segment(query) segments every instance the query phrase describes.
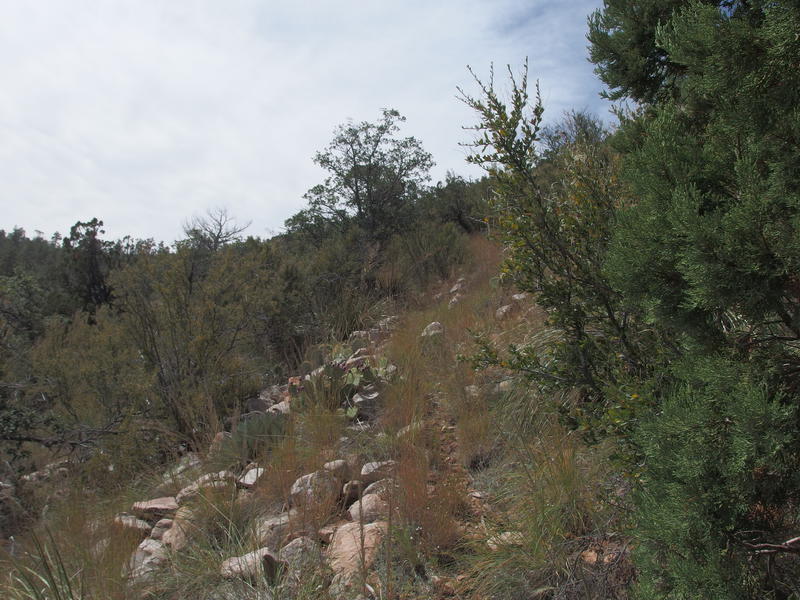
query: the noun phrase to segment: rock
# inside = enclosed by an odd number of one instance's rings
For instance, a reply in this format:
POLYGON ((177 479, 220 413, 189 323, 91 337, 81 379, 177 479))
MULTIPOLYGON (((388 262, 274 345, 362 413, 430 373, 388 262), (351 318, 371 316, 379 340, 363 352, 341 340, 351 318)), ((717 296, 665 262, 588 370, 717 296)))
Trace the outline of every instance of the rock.
POLYGON ((495 319, 499 321, 503 321, 510 317, 513 313, 515 308, 514 305, 505 305, 498 308, 495 313, 495 319))
POLYGON ((187 507, 181 507, 177 511, 170 527, 163 534, 161 538, 162 543, 173 550, 178 551, 184 548, 188 545, 188 536, 193 524, 192 525, 193 514, 192 510, 187 507))
POLYGON ((320 541, 325 544, 329 544, 333 537, 337 528, 335 525, 327 525, 317 530, 317 535, 320 541))
POLYGON ((289 414, 291 411, 291 405, 290 398, 276 404, 269 408, 267 412, 271 413, 284 414, 289 414))
POLYGON ((172 527, 173 521, 172 519, 160 519, 155 525, 152 530, 150 534, 150 538, 156 540, 161 540, 165 532, 171 527, 172 527))
POLYGON ((598 552, 592 549, 581 552, 580 556, 581 560, 587 564, 591 565, 595 565, 598 561, 598 552))
POLYGON ((462 277, 462 279, 460 279, 450 288, 449 292, 451 295, 456 294, 464 289, 465 285, 465 282, 462 277))
POLYGON ((164 474, 162 478, 164 483, 171 483, 181 475, 193 469, 199 468, 201 465, 201 459, 197 453, 191 452, 182 456, 179 461, 166 472, 164 474))
POLYGON ((313 505, 320 506, 335 503, 341 490, 341 483, 337 476, 329 471, 323 469, 303 476, 297 479, 291 487, 289 501, 291 506, 303 506, 308 507, 313 505))
POLYGON ((373 483, 366 487, 363 492, 364 495, 377 494, 383 497, 395 486, 395 481, 389 478, 384 478, 373 483))
POLYGON ((494 388, 494 392, 498 394, 510 392, 514 387, 514 383, 512 379, 506 379, 496 384, 494 388))
POLYGON ((348 338, 348 343, 352 344, 354 342, 369 342, 370 335, 369 331, 362 330, 352 331, 348 338))
POLYGON ((376 522, 364 525, 354 522, 345 524, 339 527, 334 534, 326 554, 328 563, 334 574, 330 590, 331 594, 335 597, 341 596, 353 590, 353 586, 357 581, 358 576, 372 567, 379 552, 381 543, 388 529, 387 522, 376 522))
POLYGON ((351 398, 351 403, 357 410, 357 415, 362 418, 370 420, 376 416, 380 397, 380 393, 375 385, 371 384, 356 394, 351 398))
POLYGON ((382 331, 392 331, 398 327, 400 320, 398 316, 388 316, 376 323, 376 328, 382 331))
POLYGON ((255 580, 264 577, 272 582, 276 579, 279 573, 285 566, 269 548, 264 547, 241 556, 229 558, 223 562, 220 568, 220 574, 223 578, 230 579, 237 578, 249 580, 255 580))
POLYGON ((132 515, 124 513, 116 516, 113 521, 113 525, 123 531, 138 535, 142 539, 148 536, 152 529, 151 524, 132 515))
POLYGON ((162 497, 146 501, 133 503, 131 511, 137 517, 147 520, 156 520, 160 518, 174 515, 178 509, 178 504, 174 497, 162 497))
POLYGON ((342 366, 345 371, 349 371, 354 368, 361 369, 375 359, 370 353, 368 349, 365 347, 359 349, 346 360, 342 366))
POLYGON ((513 532, 509 531, 491 537, 486 541, 487 545, 491 551, 496 552, 502 549, 514 546, 522 546, 524 543, 524 535, 520 532, 513 532))
POLYGON ((452 297, 448 303, 448 309, 452 309, 453 308, 458 304, 460 303, 463 298, 462 294, 457 294, 452 297))
POLYGON ((464 392, 468 398, 480 398, 480 387, 476 385, 469 385, 464 387, 464 392))
POLYGON ((340 459, 328 462, 323 465, 323 469, 333 474, 338 479, 343 482, 349 480, 350 468, 346 460, 340 459))
POLYGON ((361 497, 361 500, 352 504, 348 511, 351 520, 356 522, 371 523, 385 518, 388 514, 388 503, 377 494, 368 494, 361 497))
POLYGON ((366 464, 362 467, 359 479, 364 485, 368 485, 381 479, 389 477, 393 474, 396 464, 392 459, 388 461, 376 462, 371 462, 366 464))
POLYGON ((444 327, 439 321, 434 321, 427 325, 419 337, 428 338, 439 336, 444 333, 444 327))
POLYGON ((291 527, 292 513, 286 512, 275 516, 259 519, 255 525, 255 536, 258 544, 269 547, 278 548, 283 540, 289 532, 291 527))
POLYGON ((342 491, 342 502, 344 507, 347 508, 360 497, 363 492, 363 483, 359 480, 352 480, 344 484, 342 491))
POLYGON ((278 556, 280 560, 286 562, 288 574, 296 577, 311 569, 320 562, 320 550, 318 544, 313 540, 306 536, 301 536, 293 540, 281 549, 278 556))
POLYGON ((125 570, 132 583, 140 583, 149 579, 153 571, 166 561, 167 557, 167 553, 163 544, 159 541, 148 538, 141 542, 132 555, 126 566, 125 570))
POLYGON ((516 302, 521 302, 527 299, 528 295, 529 294, 522 292, 524 293, 520 293, 512 295, 512 300, 516 302))
POLYGON ((258 467, 250 469, 237 481, 238 485, 247 489, 250 489, 254 487, 259 479, 266 471, 266 469, 258 467))
POLYGON ((209 473, 202 476, 197 479, 191 484, 182 489, 176 496, 176 502, 181 505, 199 496, 203 490, 210 489, 221 489, 232 485, 235 481, 235 475, 229 471, 221 471, 214 473, 209 473))

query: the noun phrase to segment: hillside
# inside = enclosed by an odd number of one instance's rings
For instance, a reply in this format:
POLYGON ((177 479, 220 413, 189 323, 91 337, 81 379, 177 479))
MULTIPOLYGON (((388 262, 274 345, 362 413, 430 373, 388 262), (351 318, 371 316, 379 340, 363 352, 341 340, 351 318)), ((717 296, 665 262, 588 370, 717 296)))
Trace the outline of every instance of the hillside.
MULTIPOLYGON (((518 381, 502 369, 474 371, 464 357, 475 347, 469 332, 480 330, 503 342, 530 340, 543 333, 542 315, 527 295, 496 285, 497 249, 483 239, 472 239, 470 269, 435 286, 415 308, 381 318, 370 329, 351 332, 347 342, 318 348, 319 364, 259 393, 257 410, 238 417, 203 451, 183 454, 164 472, 143 473, 112 497, 95 494, 65 473, 63 502, 54 506, 40 539, 52 562, 54 584, 85 590, 86 597, 130 597, 141 594, 150 598, 385 597, 408 598, 481 597, 498 588, 511 595, 515 587, 581 585, 621 599, 631 575, 625 540, 601 529, 607 517, 606 496, 617 492, 596 451, 590 452, 518 381), (508 427, 516 416, 508 412, 510 399, 528 415, 525 422, 508 427), (532 498, 547 499, 546 505, 531 506, 532 498)), ((26 565, 25 542, 17 542, 16 559, 26 565)))

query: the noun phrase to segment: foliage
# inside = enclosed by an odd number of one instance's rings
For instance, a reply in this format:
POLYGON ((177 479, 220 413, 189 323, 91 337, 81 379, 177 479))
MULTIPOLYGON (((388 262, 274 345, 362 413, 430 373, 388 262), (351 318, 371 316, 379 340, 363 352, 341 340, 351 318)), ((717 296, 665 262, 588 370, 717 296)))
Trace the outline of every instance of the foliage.
POLYGON ((323 220, 341 225, 351 219, 365 232, 368 239, 379 241, 385 239, 394 232, 402 230, 409 222, 411 209, 421 186, 428 180, 428 172, 433 165, 432 156, 422 148, 421 142, 412 137, 397 139, 398 125, 406 120, 396 110, 384 109, 378 122, 347 123, 338 127, 329 146, 315 155, 314 161, 329 174, 323 183, 312 188, 305 196, 310 206, 287 222, 289 230, 318 228, 323 220))
MULTIPOLYGON (((496 232, 508 254, 501 273, 521 290, 534 293, 537 303, 548 312, 548 322, 557 334, 550 343, 512 346, 505 364, 525 373, 545 389, 555 390, 574 387, 580 390, 584 400, 597 403, 618 398, 626 380, 648 368, 642 348, 644 332, 636 330, 619 293, 610 284, 602 266, 618 209, 627 202, 626 190, 619 176, 619 158, 606 143, 607 133, 598 122, 585 114, 573 113, 555 127, 541 130, 543 108, 538 97, 531 107, 527 87, 527 70, 518 83, 511 72, 511 94, 507 105, 494 89, 493 71, 487 84, 478 81, 483 97, 474 98, 461 91, 462 99, 478 113, 477 138, 471 145, 475 150, 468 160, 487 169, 496 189, 491 204, 495 217, 496 232)), ((503 363, 496 351, 484 345, 479 363, 503 363)), ((580 418, 601 416, 605 403, 591 410, 580 418)))
POLYGON ((760 543, 780 544, 795 536, 799 524, 795 506, 800 482, 798 466, 797 407, 775 392, 735 361, 718 357, 680 366, 681 381, 665 396, 658 411, 648 417, 636 433, 646 467, 635 500, 637 507, 637 563, 641 571, 641 597, 741 598, 794 597, 800 590, 797 586, 800 564, 788 557, 755 552, 760 543))

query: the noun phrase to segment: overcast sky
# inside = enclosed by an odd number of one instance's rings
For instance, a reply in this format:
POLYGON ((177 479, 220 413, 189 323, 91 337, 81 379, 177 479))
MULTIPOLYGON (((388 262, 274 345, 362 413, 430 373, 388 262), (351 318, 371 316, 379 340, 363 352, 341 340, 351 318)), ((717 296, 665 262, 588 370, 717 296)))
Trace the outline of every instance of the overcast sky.
POLYGON ((152 237, 170 242, 180 236, 183 221, 210 208, 224 207, 240 221, 253 221, 248 233, 263 237, 279 232, 285 219, 303 207, 303 193, 325 177, 312 160, 315 151, 326 147, 336 125, 349 119, 375 121, 382 107, 395 108, 408 118, 401 133, 418 137, 436 161, 434 180, 442 179, 448 170, 472 177, 479 173, 464 162, 465 150, 457 145, 471 138, 461 127, 475 122, 470 110, 455 98, 457 85, 475 91, 467 65, 484 77, 490 64, 519 66, 529 56, 531 78, 540 80, 547 119, 553 120, 570 108, 589 109, 607 120, 609 105, 598 97, 600 87, 586 58, 586 17, 602 0, 305 0, 292 3, 269 0, 54 0, 46 1, 0 0, 0 178, 1 228, 23 227, 29 234, 67 232, 74 222, 97 217, 104 220, 108 237, 152 237))

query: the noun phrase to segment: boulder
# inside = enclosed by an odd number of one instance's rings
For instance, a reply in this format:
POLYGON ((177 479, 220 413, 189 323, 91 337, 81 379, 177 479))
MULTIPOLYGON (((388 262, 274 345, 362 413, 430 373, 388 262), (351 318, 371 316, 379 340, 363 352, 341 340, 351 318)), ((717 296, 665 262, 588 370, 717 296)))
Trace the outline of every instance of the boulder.
POLYGON ((515 309, 514 305, 508 304, 510 305, 505 305, 498 308, 495 313, 495 319, 498 321, 503 321, 509 318, 513 313, 515 309))
POLYGON ((114 516, 113 525, 120 530, 139 536, 141 540, 150 534, 152 527, 150 523, 134 516, 124 513, 114 516))
POLYGON ((354 395, 351 399, 352 405, 356 408, 358 416, 365 419, 370 420, 376 416, 380 397, 380 393, 376 385, 372 384, 367 386, 362 390, 354 395))
POLYGON ((147 501, 137 502, 132 505, 131 511, 135 516, 145 520, 153 521, 165 517, 169 517, 174 515, 179 507, 175 497, 162 497, 147 501))
POLYGON ((327 561, 334 575, 330 590, 331 594, 335 597, 340 597, 352 591, 360 573, 367 571, 371 568, 377 557, 381 543, 388 530, 387 522, 376 522, 364 525, 356 522, 341 525, 335 532, 326 553, 327 561))
POLYGON ((255 536, 258 544, 269 547, 278 548, 283 540, 289 532, 291 527, 292 513, 286 512, 275 516, 262 518, 255 523, 255 536))
POLYGON ((342 459, 332 461, 328 462, 323 465, 323 469, 334 475, 339 481, 343 482, 349 480, 350 468, 347 461, 342 459))
POLYGON ((171 528, 173 523, 173 519, 160 519, 155 525, 152 529, 150 534, 150 538, 156 540, 161 540, 165 532, 171 528))
POLYGON ((166 549, 160 541, 148 538, 141 542, 132 555, 126 566, 125 570, 129 578, 132 583, 139 583, 150 579, 152 572, 167 560, 167 554, 166 549))
POLYGON ((193 511, 187 507, 180 507, 176 513, 171 525, 163 534, 161 538, 162 543, 173 550, 178 551, 184 548, 188 545, 188 536, 192 527, 193 511))
POLYGON ((366 463, 362 468, 359 479, 365 485, 369 485, 377 481, 391 476, 395 470, 396 464, 392 459, 387 461, 375 462, 366 463))
POLYGON ((362 495, 364 486, 360 480, 352 480, 344 484, 342 491, 342 503, 345 508, 349 507, 354 502, 362 495))
POLYGON ((279 553, 278 558, 286 563, 288 573, 290 577, 298 578, 305 572, 314 568, 320 562, 320 549, 317 543, 307 536, 301 536, 293 540, 281 549, 279 553))
POLYGON ((176 496, 176 502, 181 505, 199 496, 204 489, 221 489, 231 485, 235 482, 235 475, 229 471, 220 471, 215 473, 209 473, 202 476, 197 479, 192 483, 181 490, 176 496))
POLYGON ((250 489, 254 487, 258 481, 266 471, 266 469, 259 467, 255 467, 250 469, 237 481, 238 485, 246 489, 250 489))
POLYGON ((384 497, 396 485, 393 479, 388 478, 384 478, 373 483, 366 487, 363 492, 364 495, 376 494, 384 497))
POLYGON ((275 581, 279 573, 285 566, 269 548, 264 547, 241 556, 226 559, 221 565, 220 574, 223 578, 230 579, 238 578, 249 580, 256 580, 265 576, 270 582, 275 581))
POLYGON ((289 414, 291 411, 291 402, 288 398, 270 407, 267 412, 271 413, 282 414, 289 414))
POLYGON ((520 293, 512 295, 512 300, 516 302, 522 302, 527 299, 528 295, 529 294, 522 292, 524 293, 520 293))
POLYGON ((291 487, 289 501, 291 506, 302 506, 323 505, 335 502, 338 498, 341 488, 341 482, 335 474, 323 469, 298 478, 291 487))
POLYGON ((456 294, 464 289, 466 285, 466 281, 465 278, 461 277, 456 282, 450 289, 449 292, 451 295, 456 294))
POLYGON ((377 494, 369 494, 362 496, 361 500, 353 503, 350 507, 348 511, 351 520, 356 522, 371 523, 385 518, 388 514, 388 503, 377 494))
POLYGON ((426 338, 430 338, 440 336, 444 333, 444 327, 439 321, 434 321, 427 325, 424 329, 420 335, 420 337, 426 338))

